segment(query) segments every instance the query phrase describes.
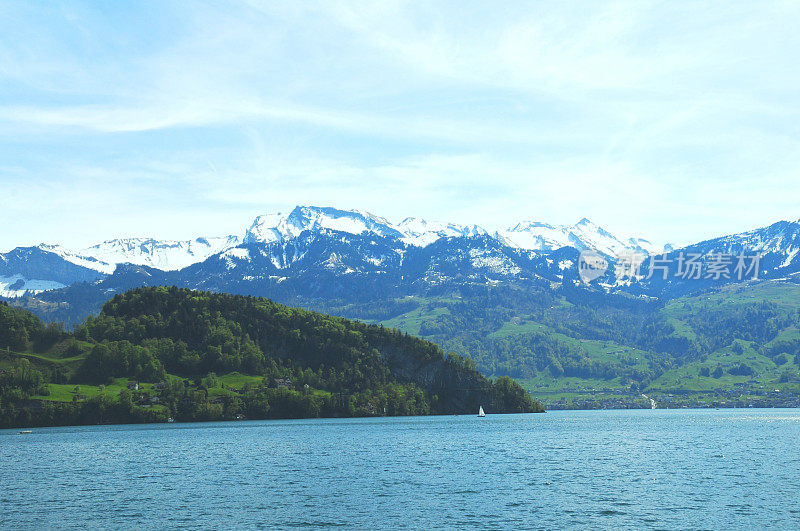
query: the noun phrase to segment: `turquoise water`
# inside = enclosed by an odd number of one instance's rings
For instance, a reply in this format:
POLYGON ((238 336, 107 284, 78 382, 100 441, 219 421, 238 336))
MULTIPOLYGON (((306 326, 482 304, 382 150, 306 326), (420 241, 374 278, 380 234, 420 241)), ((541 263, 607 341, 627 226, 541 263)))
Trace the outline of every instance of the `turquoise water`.
POLYGON ((548 528, 574 526, 629 528, 798 528, 800 518, 800 410, 643 410, 633 411, 550 412, 543 415, 505 415, 411 418, 283 421, 58 428, 35 429, 33 434, 19 435, 17 430, 0 431, 0 528, 30 528, 77 526, 125 528, 198 527, 296 527, 316 526, 445 528, 462 527, 503 528, 548 528))

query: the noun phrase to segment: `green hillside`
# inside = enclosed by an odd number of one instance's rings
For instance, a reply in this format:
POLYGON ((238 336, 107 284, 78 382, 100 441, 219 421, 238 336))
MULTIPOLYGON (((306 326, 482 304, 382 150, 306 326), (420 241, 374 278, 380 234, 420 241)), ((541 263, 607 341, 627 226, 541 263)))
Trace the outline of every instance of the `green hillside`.
MULTIPOLYGON (((462 289, 438 297, 403 299, 403 312, 372 321, 399 328, 439 343, 442 347, 471 357, 484 374, 512 376, 548 407, 648 407, 653 397, 660 406, 800 405, 800 285, 774 281, 727 287, 719 291, 661 302, 587 292, 572 288, 555 290, 506 287, 462 289)), ((329 309, 329 311, 359 317, 358 308, 329 309)))
MULTIPOLYGON (((441 289, 438 295, 338 306, 329 303, 318 310, 368 322, 373 326, 278 305, 267 300, 164 289, 139 290, 110 300, 103 312, 70 335, 54 325, 46 327, 26 313, 32 331, 21 340, 29 347, 19 348, 20 326, 6 328, 4 343, 12 345, 4 360, 27 358, 54 385, 50 396, 81 401, 96 395, 107 396, 127 378, 150 383, 181 381, 185 387, 165 393, 159 390, 151 412, 164 405, 175 418, 226 418, 236 411, 245 416, 366 415, 405 414, 472 410, 474 397, 459 402, 432 388, 425 367, 447 367, 470 373, 473 368, 493 378, 511 377, 548 408, 649 407, 653 398, 659 407, 704 406, 800 406, 800 285, 773 281, 726 287, 718 291, 661 302, 564 287, 557 289, 506 286, 441 289), (263 386, 273 395, 268 411, 245 410, 242 399, 263 386), (208 405, 189 411, 168 397, 185 392, 201 391, 208 405), (293 403, 281 394, 291 391, 303 395, 293 403), (411 354, 399 358, 392 354, 398 350, 411 354), (435 342, 441 349, 414 336, 435 342)), ((445 386, 465 388, 452 377, 445 386)), ((144 405, 146 397, 140 392, 134 403, 144 405)), ((483 382, 468 387, 482 390, 483 382)))
POLYGON ((198 292, 174 288, 142 288, 112 298, 100 313, 70 334, 53 325, 45 326, 30 313, 0 304, 0 386, 0 422, 5 426, 164 421, 171 417, 179 421, 227 419, 473 413, 481 404, 487 412, 529 412, 542 410, 510 377, 489 381, 477 372, 472 361, 454 354, 448 356, 436 345, 397 330, 284 306, 265 299, 198 292))

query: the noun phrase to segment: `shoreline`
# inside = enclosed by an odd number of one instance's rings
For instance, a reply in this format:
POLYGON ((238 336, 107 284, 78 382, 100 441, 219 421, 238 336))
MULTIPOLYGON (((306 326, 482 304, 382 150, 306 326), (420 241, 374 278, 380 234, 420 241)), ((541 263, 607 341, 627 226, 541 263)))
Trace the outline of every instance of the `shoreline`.
MULTIPOLYGON (((317 421, 382 420, 451 418, 453 417, 478 418, 476 414, 465 413, 461 414, 404 415, 394 416, 364 416, 342 417, 302 417, 280 418, 250 419, 232 419, 197 421, 154 422, 124 423, 64 424, 59 425, 19 426, 0 428, 0 435, 7 431, 11 435, 19 435, 19 430, 30 430, 60 428, 108 427, 123 426, 172 426, 239 424, 294 421, 317 421)), ((672 411, 699 412, 740 410, 757 411, 782 410, 800 410, 800 406, 778 406, 740 407, 734 406, 712 407, 703 406, 697 407, 682 407, 644 408, 578 408, 548 409, 544 411, 525 413, 489 413, 485 418, 531 415, 537 416, 544 413, 589 412, 622 412, 638 410, 645 411, 672 411)))
MULTIPOLYGON (((474 415, 477 419, 477 414, 469 413, 437 413, 424 415, 392 415, 340 416, 294 417, 250 418, 206 420, 180 420, 176 419, 172 422, 165 421, 159 422, 98 423, 60 424, 24 424, 0 427, 0 431, 27 429, 73 427, 104 426, 149 425, 183 425, 197 423, 210 424, 273 421, 302 420, 334 420, 357 419, 389 419, 412 418, 451 417, 470 417, 474 415)), ((547 413, 547 408, 541 411, 523 412, 511 412, 487 413, 488 417, 503 415, 535 415, 547 413)))

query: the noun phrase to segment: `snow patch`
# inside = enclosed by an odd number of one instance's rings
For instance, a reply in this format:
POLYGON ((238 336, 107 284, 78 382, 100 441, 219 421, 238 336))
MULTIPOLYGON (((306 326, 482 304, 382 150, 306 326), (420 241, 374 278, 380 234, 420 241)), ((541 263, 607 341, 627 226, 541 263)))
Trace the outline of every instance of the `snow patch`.
POLYGON ((504 256, 497 256, 486 250, 476 249, 470 249, 469 255, 471 259, 471 263, 475 268, 486 269, 496 274, 515 275, 520 273, 521 269, 504 256))
POLYGON ((784 261, 779 267, 786 267, 790 265, 798 254, 799 251, 800 253, 800 248, 794 248, 796 249, 792 249, 788 250, 787 255, 784 261))
POLYGON ((31 279, 27 279, 21 275, 17 274, 12 276, 0 276, 0 296, 10 298, 19 297, 28 294, 37 294, 46 291, 63 288, 65 285, 54 281, 31 279))

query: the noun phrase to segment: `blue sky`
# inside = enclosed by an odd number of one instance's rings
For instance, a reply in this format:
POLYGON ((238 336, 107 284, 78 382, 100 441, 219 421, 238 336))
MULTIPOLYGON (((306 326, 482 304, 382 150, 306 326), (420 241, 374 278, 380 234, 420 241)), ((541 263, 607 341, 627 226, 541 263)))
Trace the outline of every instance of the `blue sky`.
POLYGON ((255 215, 308 204, 364 209, 398 222, 407 215, 501 228, 526 219, 570 224, 586 216, 615 233, 683 243, 800 217, 800 3, 796 2, 312 2, 48 3, 13 1, 0 3, 0 183, 2 187, 0 250, 43 242, 79 247, 121 235, 179 238, 242 233, 255 215))

